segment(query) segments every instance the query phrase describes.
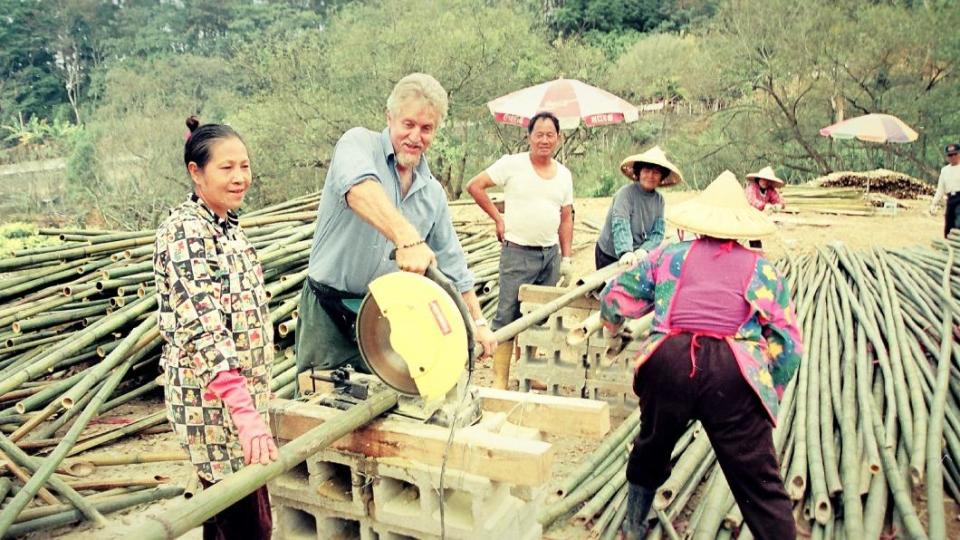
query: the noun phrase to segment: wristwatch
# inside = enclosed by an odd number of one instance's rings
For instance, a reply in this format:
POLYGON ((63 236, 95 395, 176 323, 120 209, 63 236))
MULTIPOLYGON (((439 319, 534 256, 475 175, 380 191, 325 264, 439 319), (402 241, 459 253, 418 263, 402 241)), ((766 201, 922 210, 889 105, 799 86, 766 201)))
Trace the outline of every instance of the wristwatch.
POLYGON ((488 326, 488 322, 486 318, 482 316, 474 320, 474 324, 477 328, 481 327, 485 327, 488 326))

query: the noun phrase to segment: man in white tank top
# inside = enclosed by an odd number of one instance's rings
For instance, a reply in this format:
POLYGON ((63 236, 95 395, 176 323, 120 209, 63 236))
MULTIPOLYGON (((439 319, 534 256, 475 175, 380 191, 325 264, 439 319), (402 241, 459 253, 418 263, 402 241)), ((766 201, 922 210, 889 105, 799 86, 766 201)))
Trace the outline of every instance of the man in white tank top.
MULTIPOLYGON (((535 115, 528 125, 529 152, 503 156, 486 170, 475 176, 467 185, 467 190, 477 203, 494 221, 498 238, 502 244, 499 272, 499 303, 492 327, 495 331, 520 317, 518 293, 522 284, 555 285, 562 275, 568 285, 573 279, 571 258, 573 227, 573 199, 572 176, 569 170, 553 158, 559 139, 559 122, 552 113, 542 112, 535 115), (493 186, 502 187, 504 194, 504 213, 500 213, 485 191, 493 186)), ((494 387, 506 389, 513 346, 512 340, 499 345, 494 357, 494 387)))

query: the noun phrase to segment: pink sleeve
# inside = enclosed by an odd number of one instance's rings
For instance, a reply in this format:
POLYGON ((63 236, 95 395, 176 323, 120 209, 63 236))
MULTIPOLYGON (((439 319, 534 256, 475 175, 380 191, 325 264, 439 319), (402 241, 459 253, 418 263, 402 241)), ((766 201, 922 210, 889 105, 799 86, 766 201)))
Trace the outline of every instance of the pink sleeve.
POLYGON ((768 202, 771 204, 777 204, 785 207, 782 196, 777 189, 771 188, 768 191, 768 202))
POLYGON ((663 247, 655 250, 637 264, 609 282, 601 295, 601 318, 607 323, 618 325, 623 323, 624 319, 633 319, 641 317, 653 309, 655 297, 655 270, 652 262, 658 259, 663 247))
POLYGON ((753 207, 759 210, 763 210, 766 204, 766 202, 760 194, 757 182, 753 180, 748 180, 744 190, 748 203, 753 207))

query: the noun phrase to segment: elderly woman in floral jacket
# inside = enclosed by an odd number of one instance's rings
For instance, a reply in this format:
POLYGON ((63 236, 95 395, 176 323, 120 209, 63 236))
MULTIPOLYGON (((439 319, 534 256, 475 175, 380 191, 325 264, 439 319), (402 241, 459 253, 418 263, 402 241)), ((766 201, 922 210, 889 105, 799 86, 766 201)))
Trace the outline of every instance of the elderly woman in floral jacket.
MULTIPOLYGON (((236 210, 240 207, 252 180, 250 161, 244 142, 230 126, 219 124, 200 124, 195 116, 186 120, 190 133, 185 143, 184 162, 194 184, 194 194, 172 210, 156 232, 154 268, 159 303, 158 324, 164 343, 160 363, 163 370, 166 411, 181 446, 185 449, 202 484, 208 487, 249 465, 270 463, 278 458, 278 450, 268 427, 267 408, 270 397, 270 379, 273 356, 273 328, 270 320, 262 267, 256 252, 242 230, 236 210)), ((204 523, 204 538, 271 538, 272 518, 266 486, 262 486, 204 523)))
POLYGON ((798 367, 802 349, 800 333, 787 285, 771 262, 757 252, 745 248, 735 241, 757 239, 775 233, 775 226, 762 213, 750 207, 732 172, 724 172, 699 197, 667 210, 666 221, 700 238, 662 246, 608 284, 602 296, 601 315, 609 331, 617 332, 626 318, 637 318, 654 311, 654 326, 639 355, 633 384, 641 405, 641 430, 630 453, 627 470, 629 511, 623 527, 627 539, 644 538, 647 515, 656 489, 669 477, 671 451, 691 420, 700 419, 750 531, 758 538, 787 539, 796 537, 795 523, 780 474, 771 434, 783 389, 798 367))

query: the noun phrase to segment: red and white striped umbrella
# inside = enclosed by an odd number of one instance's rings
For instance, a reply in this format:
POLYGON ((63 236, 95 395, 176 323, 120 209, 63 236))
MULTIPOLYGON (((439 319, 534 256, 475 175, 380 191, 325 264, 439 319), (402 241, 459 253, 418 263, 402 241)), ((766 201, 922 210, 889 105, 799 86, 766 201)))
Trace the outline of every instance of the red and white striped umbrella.
POLYGON ((636 121, 639 115, 637 108, 626 101, 606 91, 586 84, 578 80, 561 78, 514 92, 488 102, 488 107, 497 122, 521 126, 527 126, 531 117, 539 112, 548 111, 554 113, 559 119, 561 129, 574 129, 582 122, 589 127, 636 121))
POLYGON ((819 134, 837 139, 849 139, 856 138, 863 141, 879 143, 907 143, 918 139, 918 133, 897 117, 891 115, 873 113, 845 120, 821 129, 819 134))

